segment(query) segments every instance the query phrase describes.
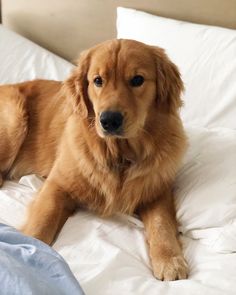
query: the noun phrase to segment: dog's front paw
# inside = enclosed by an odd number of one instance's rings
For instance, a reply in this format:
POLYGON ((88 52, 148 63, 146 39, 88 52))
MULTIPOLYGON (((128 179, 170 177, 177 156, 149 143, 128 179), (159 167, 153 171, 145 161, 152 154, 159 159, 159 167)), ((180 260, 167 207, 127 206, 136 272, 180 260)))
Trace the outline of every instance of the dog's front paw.
POLYGON ((182 255, 179 255, 175 256, 168 257, 163 258, 157 257, 153 259, 152 260, 153 271, 154 275, 157 279, 169 281, 181 279, 186 279, 188 275, 188 268, 187 263, 182 255))

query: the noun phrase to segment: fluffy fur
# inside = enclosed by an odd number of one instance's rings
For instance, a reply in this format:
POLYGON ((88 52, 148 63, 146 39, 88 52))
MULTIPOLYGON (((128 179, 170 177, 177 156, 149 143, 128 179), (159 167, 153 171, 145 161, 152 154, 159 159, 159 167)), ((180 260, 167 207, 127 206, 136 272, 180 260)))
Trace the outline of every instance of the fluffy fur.
POLYGON ((76 67, 69 78, 63 82, 39 80, 0 87, 0 176, 0 180, 6 178, 14 179, 26 174, 35 173, 47 178, 44 185, 29 208, 27 220, 21 231, 42 240, 47 243, 51 244, 67 218, 78 208, 87 208, 105 217, 118 212, 129 214, 138 213, 144 222, 154 274, 157 278, 167 280, 184 279, 187 275, 187 266, 182 254, 177 235, 175 215, 172 197, 172 186, 176 172, 186 147, 186 139, 179 115, 180 97, 183 86, 178 69, 169 59, 162 49, 129 40, 111 40, 98 45, 91 49, 82 53, 76 67), (121 112, 124 116, 124 133, 120 136, 108 136, 104 134, 99 121, 100 112, 109 110, 121 112), (141 87, 131 87, 129 80, 137 74, 143 76, 145 80, 141 87), (103 87, 95 87, 93 80, 98 74, 103 80, 103 87))

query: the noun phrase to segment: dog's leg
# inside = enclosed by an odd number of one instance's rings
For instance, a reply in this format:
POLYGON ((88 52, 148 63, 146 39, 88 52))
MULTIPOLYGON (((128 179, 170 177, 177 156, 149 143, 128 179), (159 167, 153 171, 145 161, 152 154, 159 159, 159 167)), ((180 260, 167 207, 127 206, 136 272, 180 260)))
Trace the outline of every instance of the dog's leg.
POLYGON ((55 238, 57 234, 64 224, 69 216, 72 215, 75 209, 75 204, 71 198, 54 182, 50 180, 46 180, 44 185, 30 206, 28 210, 28 216, 24 226, 20 230, 25 234, 34 237, 43 241, 48 244, 51 244, 55 238))
POLYGON ((164 195, 160 196, 158 200, 150 205, 140 212, 142 220, 143 220, 146 232, 152 266, 155 277, 161 280, 170 280, 183 279, 187 278, 187 264, 183 256, 180 244, 177 235, 177 226, 175 218, 175 212, 171 193, 167 191, 164 195))

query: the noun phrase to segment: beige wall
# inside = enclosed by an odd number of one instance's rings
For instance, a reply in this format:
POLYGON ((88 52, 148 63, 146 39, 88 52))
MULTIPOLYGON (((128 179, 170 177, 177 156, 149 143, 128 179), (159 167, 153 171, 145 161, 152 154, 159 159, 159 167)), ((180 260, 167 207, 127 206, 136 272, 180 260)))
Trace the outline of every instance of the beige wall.
POLYGON ((101 41, 115 37, 116 33, 115 27, 116 9, 117 6, 122 6, 140 9, 154 14, 179 19, 200 23, 223 26, 236 29, 236 0, 136 0, 39 0, 2 0, 3 16, 3 23, 14 30, 54 52, 70 60, 74 60, 80 51, 93 45, 101 41))

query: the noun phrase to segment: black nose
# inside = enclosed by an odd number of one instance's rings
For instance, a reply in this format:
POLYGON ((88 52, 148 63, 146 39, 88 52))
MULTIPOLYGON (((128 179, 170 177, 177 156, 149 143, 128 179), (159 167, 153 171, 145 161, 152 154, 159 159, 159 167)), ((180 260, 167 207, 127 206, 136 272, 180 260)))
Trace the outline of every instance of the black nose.
POLYGON ((109 133, 117 133, 119 132, 123 122, 123 116, 120 112, 104 111, 106 112, 102 112, 100 116, 100 122, 103 128, 103 129, 109 133))

